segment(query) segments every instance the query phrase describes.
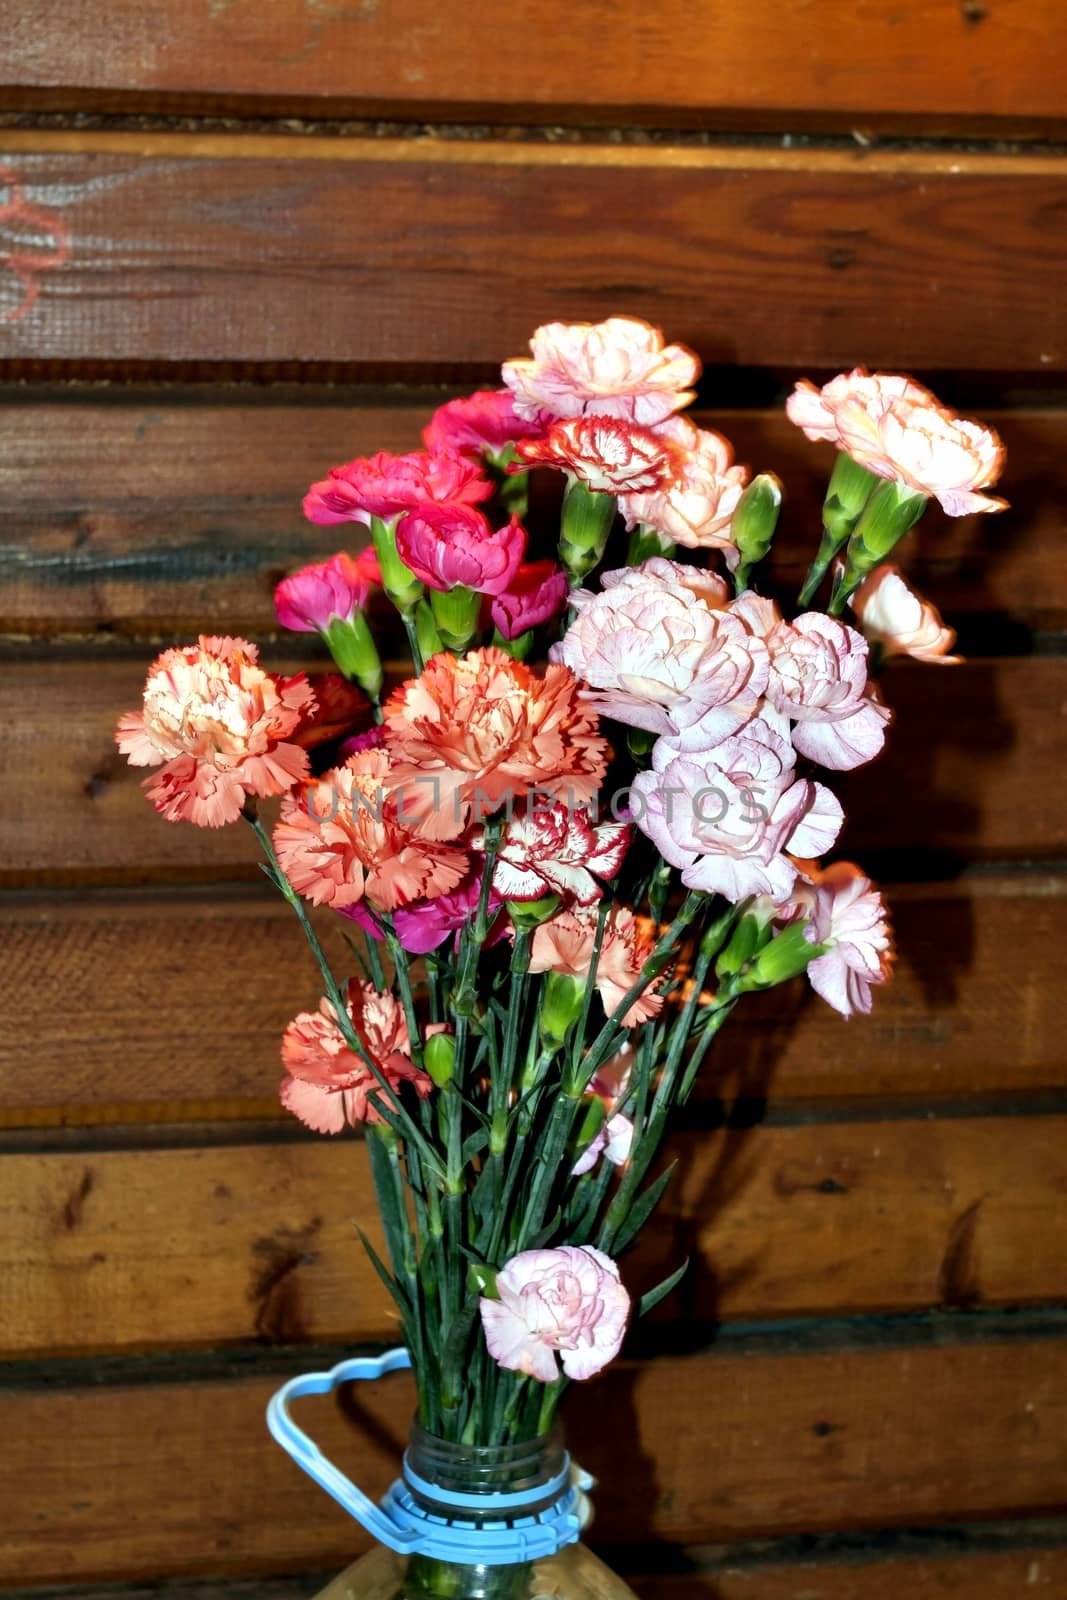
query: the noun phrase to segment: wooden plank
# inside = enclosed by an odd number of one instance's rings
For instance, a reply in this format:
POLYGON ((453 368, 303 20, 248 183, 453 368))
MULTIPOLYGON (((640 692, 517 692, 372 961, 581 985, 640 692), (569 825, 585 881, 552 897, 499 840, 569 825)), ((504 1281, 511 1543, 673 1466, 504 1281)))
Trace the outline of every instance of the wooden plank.
MULTIPOLYGON (((289 908, 264 889, 189 891, 153 894, 105 892, 0 898, 0 938, 6 964, 0 1040, 1 1125, 283 1117, 275 1096, 280 1034, 294 1014, 315 1004, 319 975, 289 908), (41 993, 65 995, 64 1005, 41 1006, 41 993)), ((1067 881, 1046 874, 980 873, 950 885, 889 886, 899 956, 891 985, 879 992, 871 1017, 848 1024, 809 993, 805 982, 745 1001, 732 1016, 726 1043, 711 1056, 696 1093, 706 1100, 934 1102, 971 1095, 1020 1096, 1067 1086, 1067 995, 1049 974, 1067 922, 1067 881)), ((339 973, 351 967, 337 922, 324 914, 317 926, 339 973)))
MULTIPOLYGON (((666 1157, 680 1162, 672 1185, 623 1274, 633 1293, 643 1293, 690 1256, 691 1272, 656 1320, 686 1330, 691 1345, 698 1329, 718 1321, 982 1305, 1050 1303, 1067 1299, 1062 1239, 1067 1223, 1067 1117, 1039 1116, 764 1128, 675 1136, 666 1157)), ((235 1343, 388 1342, 397 1335, 396 1317, 354 1233, 356 1219, 382 1247, 364 1145, 348 1140, 185 1149, 5 1155, 0 1167, 0 1352, 13 1355, 221 1346, 235 1343)))
POLYGON ((70 246, 64 264, 37 273, 38 298, 31 304, 21 280, 8 283, 0 359, 37 373, 43 363, 103 364, 108 371, 127 371, 130 363, 327 364, 379 375, 486 373, 523 349, 534 325, 555 318, 596 318, 623 310, 662 324, 713 364, 832 367, 861 360, 875 366, 1055 372, 1067 367, 1067 341, 1057 313, 1062 251, 1063 158, 901 152, 829 151, 415 140, 11 133, 0 144, 0 156, 25 186, 35 217, 15 235, 20 253, 49 250, 39 213, 51 214, 70 246), (604 242, 617 266, 604 280, 604 242))
MULTIPOLYGON (((907 878, 970 859, 1049 860, 1061 857, 1067 844, 1067 820, 1058 799, 1067 750, 1067 665, 1060 659, 979 660, 951 670, 905 664, 885 675, 886 697, 897 713, 886 758, 836 784, 850 818, 840 846, 852 856, 878 850, 881 867, 907 878)), ((199 829, 162 821, 140 793, 139 776, 114 749, 113 734, 118 715, 139 703, 149 656, 140 661, 96 659, 88 672, 84 661, 24 660, 0 677, 0 719, 6 730, 7 786, 0 832, 0 882, 9 887, 70 883, 141 882, 255 874, 253 842, 247 828, 199 829)), ((286 670, 281 652, 268 658, 275 670, 286 670)))
MULTIPOLYGON (((568 1398, 567 1432, 577 1458, 599 1477, 596 1533, 604 1542, 727 1541, 761 1535, 1050 1513, 1067 1497, 1067 1461, 1061 1444, 1067 1417, 1067 1363, 1056 1339, 829 1350, 815 1354, 712 1353, 694 1358, 619 1365, 568 1398)), ((1 1399, 7 1584, 298 1570, 345 1565, 366 1544, 362 1533, 266 1439, 261 1415, 278 1378, 252 1376, 214 1381, 7 1392, 1 1399)), ((300 1409, 324 1448, 365 1490, 378 1495, 394 1474, 412 1406, 409 1380, 396 1378, 358 1395, 300 1409)))
MULTIPOLYGON (((303 490, 332 464, 379 449, 415 448, 433 405, 262 405, 233 402, 176 405, 166 395, 128 405, 73 402, 0 405, 4 450, 0 468, 0 631, 43 636, 110 633, 135 637, 216 629, 261 634, 276 627, 271 591, 281 573, 362 541, 362 528, 319 528, 302 518, 303 490)), ((1067 412, 1027 409, 983 414, 1009 445, 1003 489, 1013 508, 997 518, 948 519, 932 508, 918 537, 905 548, 909 572, 952 621, 973 633, 979 621, 1002 640, 1021 628, 1063 629, 1067 624, 1067 570, 1062 560, 1061 508, 1067 489, 1067 412)), ((795 594, 809 559, 831 453, 811 446, 780 412, 719 409, 701 414, 701 421, 734 441, 738 457, 756 470, 773 467, 786 484, 787 508, 775 550, 772 581, 787 595, 795 594)))
POLYGON ((907 119, 928 132, 995 119, 1016 132, 1063 119, 1064 57, 1059 13, 1050 0, 1003 0, 999 6, 950 7, 912 0, 894 9, 826 0, 814 29, 805 13, 761 0, 743 12, 708 4, 693 8, 668 0, 651 13, 635 4, 592 3, 575 10, 520 0, 509 14, 509 26, 522 42, 521 71, 499 71, 499 14, 481 0, 464 13, 463 27, 449 27, 428 0, 387 0, 372 8, 333 7, 309 11, 292 0, 259 9, 228 4, 181 6, 174 0, 98 0, 86 6, 62 0, 35 29, 14 13, 1 77, 3 104, 86 109, 218 109, 412 117, 598 121, 618 116, 648 124, 883 127, 907 119))

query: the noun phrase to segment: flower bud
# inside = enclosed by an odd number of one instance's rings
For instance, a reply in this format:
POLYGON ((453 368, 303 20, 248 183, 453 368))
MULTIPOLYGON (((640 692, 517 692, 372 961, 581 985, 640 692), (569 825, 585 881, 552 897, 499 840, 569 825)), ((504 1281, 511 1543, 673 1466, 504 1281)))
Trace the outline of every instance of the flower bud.
POLYGON ((792 924, 763 947, 741 977, 737 987, 742 992, 771 987, 803 973, 813 959, 825 953, 826 947, 809 941, 805 936, 807 921, 792 924))
POLYGON ((560 895, 550 894, 533 901, 506 901, 506 908, 515 927, 530 931, 536 928, 555 914, 560 904, 560 895))
POLYGON ((823 504, 823 525, 837 550, 846 542, 872 494, 882 480, 855 461, 845 451, 839 450, 823 504))
POLYGON ((774 474, 764 473, 757 476, 742 493, 730 525, 730 538, 741 554, 740 569, 747 576, 748 569, 762 560, 769 550, 777 526, 782 498, 782 484, 774 474))
POLYGON ((473 1262, 468 1266, 467 1279, 467 1288, 469 1293, 474 1293, 491 1298, 498 1298, 496 1286, 497 1271, 486 1264, 473 1262))
POLYGON ((613 494, 591 490, 577 478, 571 477, 564 497, 559 552, 572 586, 585 578, 598 564, 602 558, 617 509, 617 500, 613 494))
POLYGON ((376 699, 382 687, 383 673, 378 650, 364 614, 357 610, 349 620, 335 618, 324 631, 322 635, 338 668, 346 677, 355 680, 369 697, 376 699))
POLYGON ((426 1040, 423 1051, 423 1058, 426 1070, 435 1086, 443 1089, 452 1082, 456 1049, 455 1037, 451 1034, 443 1031, 432 1035, 426 1040))
POLYGON ((446 591, 430 590, 430 604, 433 620, 442 644, 446 649, 459 653, 465 651, 479 631, 479 621, 482 596, 460 584, 446 591))
POLYGON ((396 541, 396 517, 388 522, 376 516, 370 518, 370 530, 381 571, 383 590, 401 613, 411 613, 423 595, 424 587, 397 554, 396 541))
POLYGON ((547 976, 542 995, 539 1022, 541 1040, 546 1048, 557 1049, 562 1046, 569 1030, 580 1016, 586 988, 585 980, 564 973, 550 972, 547 976))
POLYGON ((738 921, 729 940, 716 961, 715 971, 720 980, 735 977, 752 959, 768 936, 766 919, 746 912, 738 921))
POLYGON ((845 557, 844 571, 835 579, 831 605, 838 608, 876 567, 887 558, 897 544, 920 520, 928 503, 927 497, 894 480, 883 480, 871 496, 851 535, 845 557))

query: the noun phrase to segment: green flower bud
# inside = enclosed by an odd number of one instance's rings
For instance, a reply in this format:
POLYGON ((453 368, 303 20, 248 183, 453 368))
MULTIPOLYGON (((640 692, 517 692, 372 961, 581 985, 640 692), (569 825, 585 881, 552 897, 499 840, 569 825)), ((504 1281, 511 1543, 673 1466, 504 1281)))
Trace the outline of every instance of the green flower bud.
POLYGON ((528 629, 510 640, 505 639, 499 630, 495 630, 491 642, 493 646, 501 649, 518 661, 524 661, 529 655, 534 643, 535 634, 533 629, 528 629))
POLYGON ((424 585, 415 576, 398 555, 396 544, 396 518, 389 522, 377 517, 371 517, 370 532, 381 570, 383 589, 390 600, 403 613, 410 613, 424 594, 424 585))
POLYGON ((768 936, 766 920, 758 915, 746 913, 738 921, 729 940, 716 961, 715 971, 720 981, 734 977, 746 967, 768 936))
POLYGON ((844 451, 838 451, 823 505, 823 519, 824 527, 838 550, 847 540, 873 492, 883 480, 856 462, 844 451))
POLYGON ((432 1034, 426 1041, 423 1050, 423 1058, 426 1070, 436 1087, 444 1088, 451 1083, 453 1076, 456 1045, 454 1036, 446 1031, 432 1034))
POLYGON ((383 682, 383 673, 379 654, 365 615, 357 609, 349 620, 334 618, 322 635, 339 670, 347 677, 357 682, 369 697, 377 698, 383 682))
POLYGON ((578 479, 571 477, 564 495, 559 553, 573 587, 584 579, 597 565, 602 558, 617 509, 616 497, 612 494, 591 491, 578 479))
POLYGON ((741 977, 737 986, 741 992, 772 987, 804 972, 811 961, 825 952, 828 946, 811 943, 805 937, 807 921, 790 925, 764 946, 741 977))
POLYGON ((545 1047, 554 1050, 562 1046, 569 1030, 580 1016, 586 988, 586 981, 568 974, 551 972, 547 976, 543 991, 539 1017, 540 1037, 545 1047))
POLYGON ((476 1293, 488 1298, 499 1298, 496 1288, 497 1271, 488 1265, 479 1263, 471 1263, 468 1268, 467 1277, 467 1288, 469 1293, 476 1293))
POLYGON ((777 526, 782 500, 782 484, 774 474, 764 473, 757 476, 746 488, 739 501, 731 522, 730 537, 741 553, 741 567, 747 576, 748 569, 763 559, 769 549, 777 526))
POLYGON ((506 908, 515 927, 531 931, 553 916, 560 906, 560 896, 552 893, 534 901, 506 901, 506 908))
POLYGON ((920 520, 928 503, 927 497, 893 480, 883 480, 871 496, 851 536, 846 553, 844 571, 835 579, 830 606, 831 614, 839 615, 845 602, 863 580, 890 555, 896 545, 920 520))
POLYGON ((430 594, 430 604, 434 621, 445 649, 461 652, 467 648, 478 632, 482 596, 460 584, 450 590, 444 591, 433 590, 430 594))

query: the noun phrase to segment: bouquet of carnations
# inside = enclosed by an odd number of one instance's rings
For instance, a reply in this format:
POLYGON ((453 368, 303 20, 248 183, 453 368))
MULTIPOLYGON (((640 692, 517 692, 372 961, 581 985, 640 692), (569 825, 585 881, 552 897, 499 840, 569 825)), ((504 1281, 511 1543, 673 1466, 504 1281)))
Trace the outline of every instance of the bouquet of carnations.
POLYGON ((866 1011, 893 958, 884 903, 857 865, 823 863, 845 820, 831 780, 880 754, 892 716, 870 671, 898 653, 945 665, 955 636, 887 559, 935 497, 950 516, 1001 509, 989 494, 1004 454, 991 430, 958 417, 911 379, 856 370, 819 388, 800 382, 786 409, 809 438, 836 446, 818 543, 793 616, 760 588, 759 566, 772 544, 783 496, 777 478, 736 465, 728 441, 685 416, 700 369, 695 354, 642 322, 619 317, 594 326, 551 324, 534 333, 530 356, 504 363, 502 388, 447 402, 431 417, 420 452, 353 460, 310 488, 303 510, 315 524, 354 524, 360 547, 286 577, 274 597, 282 626, 322 636, 336 672, 272 676, 246 640, 216 636, 162 653, 149 672, 142 711, 121 718, 117 743, 134 765, 156 766, 147 795, 164 818, 212 827, 242 820, 256 833, 268 877, 293 908, 321 968, 322 999, 291 1022, 282 1041, 281 1104, 320 1134, 364 1131, 384 1232, 384 1256, 363 1240, 394 1303, 415 1372, 422 1426, 441 1439, 493 1446, 543 1435, 568 1381, 589 1379, 617 1354, 629 1319, 669 1294, 685 1266, 633 1305, 618 1265, 670 1182, 654 1164, 673 1109, 686 1101, 717 1034, 744 996, 807 974, 816 992, 845 1016, 866 1011), (414 670, 388 692, 368 614, 390 604, 400 616, 414 670), (344 919, 352 971, 331 970, 312 907, 344 919), (272 827, 258 805, 281 797, 272 827))

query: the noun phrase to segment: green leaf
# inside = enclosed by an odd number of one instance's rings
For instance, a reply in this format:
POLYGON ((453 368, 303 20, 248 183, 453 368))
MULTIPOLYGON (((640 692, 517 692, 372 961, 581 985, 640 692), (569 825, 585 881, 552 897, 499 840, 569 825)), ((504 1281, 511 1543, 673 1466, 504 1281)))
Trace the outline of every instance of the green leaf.
POLYGON ((412 1313, 412 1308, 409 1300, 401 1286, 389 1271, 378 1255, 362 1227, 356 1224, 356 1230, 362 1244, 378 1275, 396 1304, 406 1324, 412 1313))
POLYGON ((621 1254, 633 1241, 658 1204, 672 1177, 677 1164, 675 1159, 635 1200, 614 1241, 615 1254, 621 1254))
POLYGON ((654 1288, 642 1296, 638 1304, 637 1316, 644 1316, 663 1300, 679 1283, 690 1265, 688 1256, 678 1269, 654 1288))
POLYGON ((474 1156, 486 1147, 489 1141, 487 1128, 482 1128, 469 1135, 462 1147, 462 1162, 464 1166, 468 1165, 474 1156))

